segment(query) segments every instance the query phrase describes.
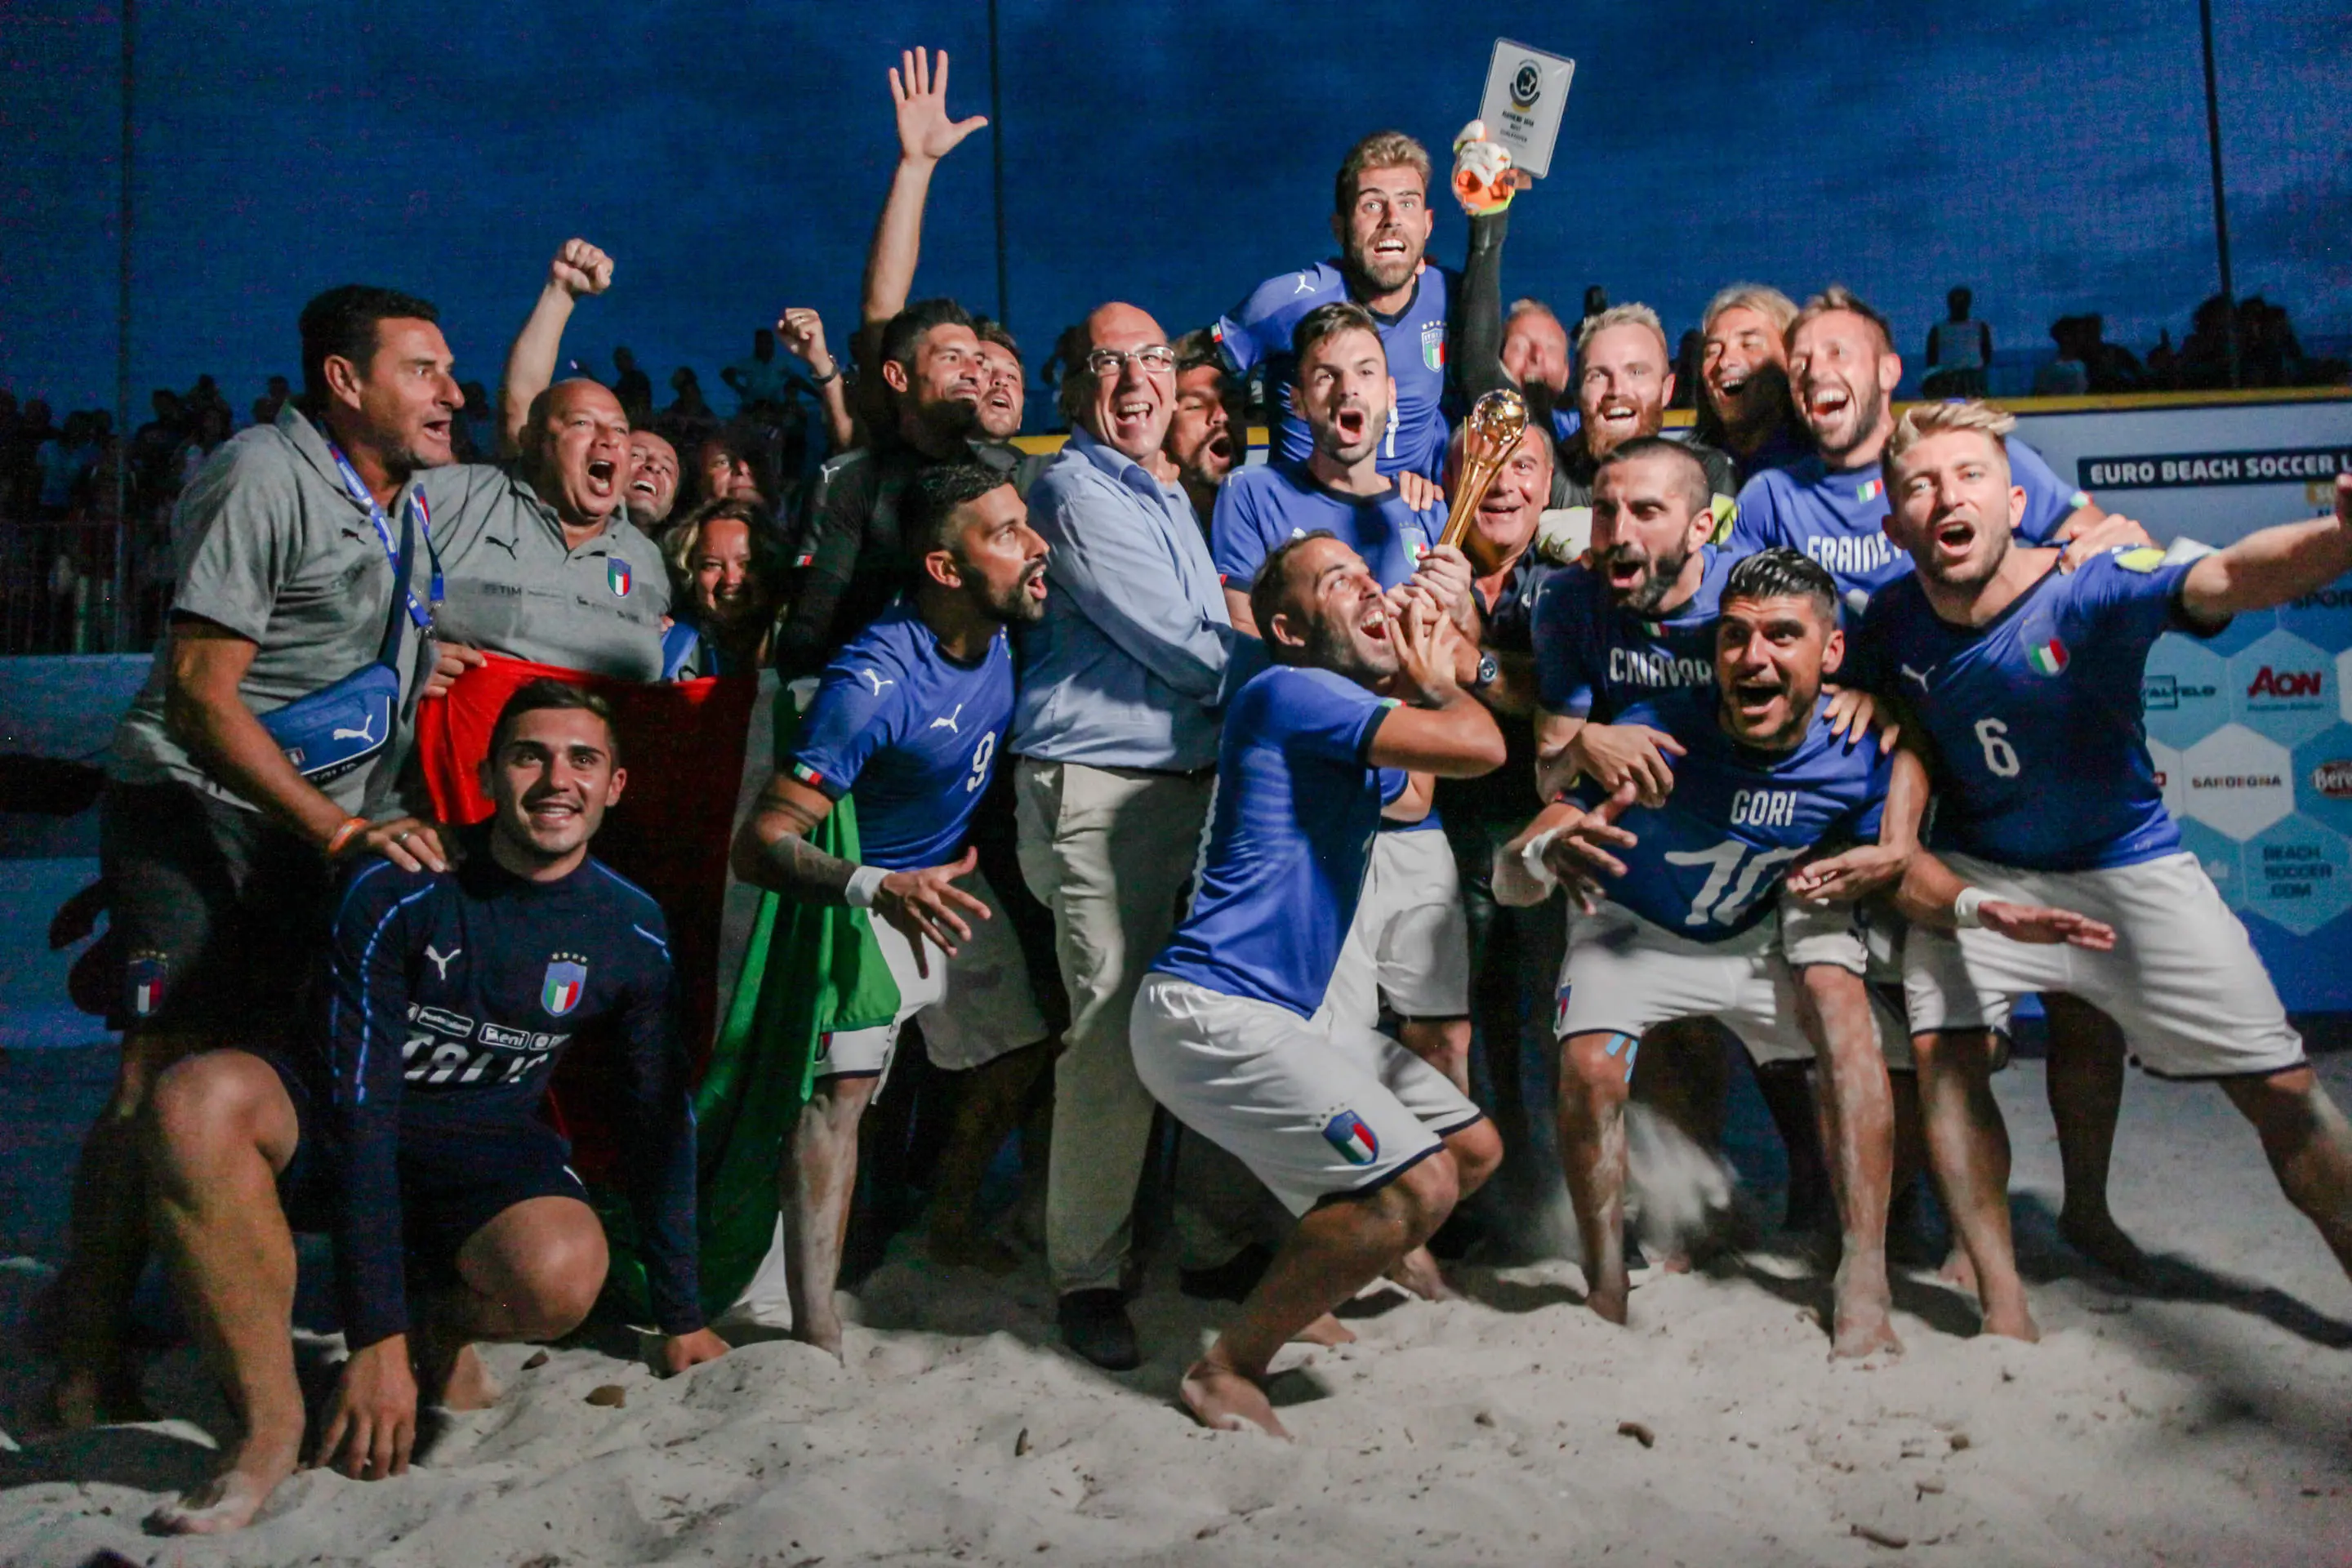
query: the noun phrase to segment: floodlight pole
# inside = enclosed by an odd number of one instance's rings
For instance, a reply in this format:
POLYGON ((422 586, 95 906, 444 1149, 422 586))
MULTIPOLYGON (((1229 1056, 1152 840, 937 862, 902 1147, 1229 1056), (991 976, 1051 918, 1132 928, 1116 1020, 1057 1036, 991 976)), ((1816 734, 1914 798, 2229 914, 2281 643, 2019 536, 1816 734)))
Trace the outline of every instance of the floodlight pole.
POLYGON ((990 120, 993 192, 997 321, 1010 331, 1008 273, 1004 198, 1004 127, 1002 95, 997 0, 988 0, 990 120))
POLYGON ((115 462, 115 541, 113 566, 111 651, 125 652, 129 638, 130 567, 131 341, 133 197, 132 184, 135 54, 134 0, 121 0, 121 137, 120 156, 115 462))
POLYGON ((2200 0, 2203 70, 2214 218, 2221 296, 2225 305, 2230 379, 2232 388, 2242 385, 2240 337, 2231 268, 2220 123, 2210 0, 2200 0))

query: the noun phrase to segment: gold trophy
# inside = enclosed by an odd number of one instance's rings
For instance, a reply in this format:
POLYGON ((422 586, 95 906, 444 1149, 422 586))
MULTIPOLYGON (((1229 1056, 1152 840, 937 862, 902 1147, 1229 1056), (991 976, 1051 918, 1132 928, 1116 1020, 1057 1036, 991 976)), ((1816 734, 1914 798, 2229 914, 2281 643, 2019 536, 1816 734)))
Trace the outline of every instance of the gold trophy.
POLYGON ((1458 547, 1470 521, 1485 500, 1501 467, 1520 440, 1528 422, 1528 408, 1520 393, 1507 388, 1490 391, 1480 397, 1464 422, 1462 451, 1456 486, 1440 545, 1458 547))

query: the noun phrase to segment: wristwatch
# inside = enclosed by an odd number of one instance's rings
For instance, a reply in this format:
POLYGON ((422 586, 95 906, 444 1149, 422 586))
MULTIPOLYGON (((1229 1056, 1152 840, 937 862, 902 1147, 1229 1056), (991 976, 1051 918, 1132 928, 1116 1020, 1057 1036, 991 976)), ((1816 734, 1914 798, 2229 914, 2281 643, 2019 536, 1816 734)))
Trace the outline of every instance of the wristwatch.
POLYGON ((1472 690, 1483 690, 1489 687, 1499 678, 1500 670, 1498 663, 1490 652, 1481 648, 1475 675, 1471 684, 1472 690))

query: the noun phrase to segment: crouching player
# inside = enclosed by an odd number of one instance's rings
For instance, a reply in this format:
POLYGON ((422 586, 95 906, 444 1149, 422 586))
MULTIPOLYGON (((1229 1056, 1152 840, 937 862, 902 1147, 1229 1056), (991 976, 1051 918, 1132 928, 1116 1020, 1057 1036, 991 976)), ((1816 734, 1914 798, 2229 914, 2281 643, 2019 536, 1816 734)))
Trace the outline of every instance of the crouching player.
POLYGON ((1417 1248, 1500 1161, 1500 1141, 1476 1107, 1442 1074, 1397 1042, 1359 1024, 1316 1018, 1354 915, 1382 811, 1415 773, 1472 778, 1502 764, 1506 743, 1486 709, 1454 682, 1460 636, 1432 597, 1414 588, 1387 599, 1363 561, 1328 532, 1290 541, 1268 554, 1252 590, 1252 613, 1276 662, 1236 693, 1225 715, 1210 828, 1192 909, 1145 977, 1131 1015, 1137 1075, 1161 1105, 1246 1164, 1300 1220, 1233 1321, 1182 1379, 1183 1400, 1206 1426, 1254 1426, 1284 1436, 1263 1386, 1271 1357, 1285 1342, 1417 1248))
MULTIPOLYGON (((1844 1244, 1835 1282, 1834 1352, 1847 1357, 1895 1349, 1883 1246, 1893 1155, 1888 1057, 1907 1067, 1901 1024, 1864 986, 1865 951, 1849 909, 1777 897, 1785 871, 1823 841, 1901 834, 1907 812, 1884 812, 1892 766, 1873 738, 1845 739, 1833 731, 1821 685, 1843 657, 1835 584, 1824 568, 1792 551, 1775 548, 1741 560, 1724 581, 1714 643, 1715 685, 1645 698, 1628 715, 1670 736, 1685 752, 1662 805, 1639 807, 1633 780, 1604 799, 1591 787, 1582 805, 1553 805, 1506 853, 1540 863, 1588 907, 1575 922, 1560 989, 1560 1145, 1587 1259, 1590 1307, 1608 1321, 1625 1321, 1629 1284, 1622 1247, 1623 1109, 1639 1039, 1653 1025, 1710 1016, 1732 1028, 1759 1065, 1817 1060, 1821 1113, 1844 1244)), ((1855 870, 1840 886, 1852 898, 1900 878, 1909 846, 1887 843, 1874 875, 1855 870)))
MULTIPOLYGON (((927 468, 908 487, 900 503, 904 536, 919 564, 910 596, 900 597, 827 665, 784 769, 774 774, 737 835, 731 861, 740 879, 799 901, 869 909, 875 942, 899 993, 896 1016, 887 1025, 826 1034, 820 1043, 813 1097, 802 1111, 780 1179, 793 1337, 841 1355, 842 1329, 834 1297, 856 1173, 858 1121, 888 1070, 903 1022, 946 998, 950 959, 998 975, 1019 975, 1020 958, 1008 927, 992 927, 989 903, 956 883, 973 875, 978 858, 964 840, 985 795, 1015 700, 1007 625, 1037 620, 1045 609, 1046 549, 1005 472, 964 461, 927 468), (855 785, 862 865, 822 852, 806 837, 855 785)), ((1010 1053, 949 1063, 1024 1081, 972 1086, 1010 1119, 1045 1053, 1025 1049, 1046 1033, 1029 1005, 1026 1022, 992 1030, 1010 1053)))
POLYGON ((1989 1331, 2036 1337, 2014 1261, 2006 1205, 2007 1140, 1985 1079, 1982 1024, 2021 992, 2077 995, 2116 1019, 2146 1071, 2216 1081, 2252 1123, 2285 1193, 2352 1271, 2352 1132, 2316 1079, 2248 935, 2177 834, 2147 747, 2138 695, 2147 655, 2167 629, 2210 637, 2236 613, 2270 608, 2330 583, 2352 567, 2352 477, 2337 478, 2335 516, 2264 529, 2190 562, 2147 546, 2109 551, 2066 573, 2056 550, 2019 545, 2012 533, 2028 503, 2008 461, 2009 416, 1977 402, 1916 406, 1896 426, 1886 445, 1890 539, 1917 567, 1874 597, 1856 637, 1856 682, 1906 705, 1936 762, 1935 848, 1961 881, 1957 933, 1914 931, 1906 947, 1906 985, 1931 1160, 1979 1285, 1989 1331), (2017 945, 1984 928, 1983 900, 2067 905, 2115 928, 2111 952, 2017 945), (1994 1160, 1963 1160, 1990 1138, 1994 1160))
POLYGON ((305 1421, 291 1342, 296 1227, 331 1233, 342 1325, 349 1348, 317 1453, 348 1475, 373 1480, 405 1470, 421 1394, 457 1409, 492 1399, 474 1342, 555 1339, 578 1325, 597 1299, 607 1268, 606 1241, 561 1138, 538 1115, 554 1065, 575 1037, 609 1037, 619 1050, 621 1157, 671 1373, 726 1352, 699 1315, 696 1260, 694 1129, 663 916, 653 900, 590 857, 587 847, 626 781, 602 700, 560 681, 536 681, 516 692, 498 719, 484 771, 495 810, 488 825, 460 834, 461 865, 440 874, 373 861, 346 877, 336 897, 320 1019, 287 1060, 224 1049, 182 1061, 158 1081, 147 1129, 153 1226, 199 1342, 245 1430, 217 1477, 154 1516, 163 1531, 203 1533, 242 1528, 297 1464, 305 1421))

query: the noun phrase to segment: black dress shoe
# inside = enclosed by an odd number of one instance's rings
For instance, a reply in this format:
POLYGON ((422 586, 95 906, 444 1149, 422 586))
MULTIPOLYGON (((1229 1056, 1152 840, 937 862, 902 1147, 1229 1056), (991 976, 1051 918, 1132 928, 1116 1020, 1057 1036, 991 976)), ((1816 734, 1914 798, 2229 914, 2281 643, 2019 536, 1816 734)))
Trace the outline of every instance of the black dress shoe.
POLYGON ((1125 1308, 1123 1294, 1115 1289, 1092 1289, 1060 1295, 1057 1309, 1058 1323, 1065 1343, 1083 1358, 1104 1370, 1118 1372, 1135 1369, 1142 1362, 1135 1332, 1125 1308))
POLYGON ((1250 1243, 1224 1263, 1211 1268, 1179 1270, 1180 1292, 1192 1299, 1240 1302, 1246 1299, 1273 1260, 1271 1251, 1260 1244, 1250 1243))

